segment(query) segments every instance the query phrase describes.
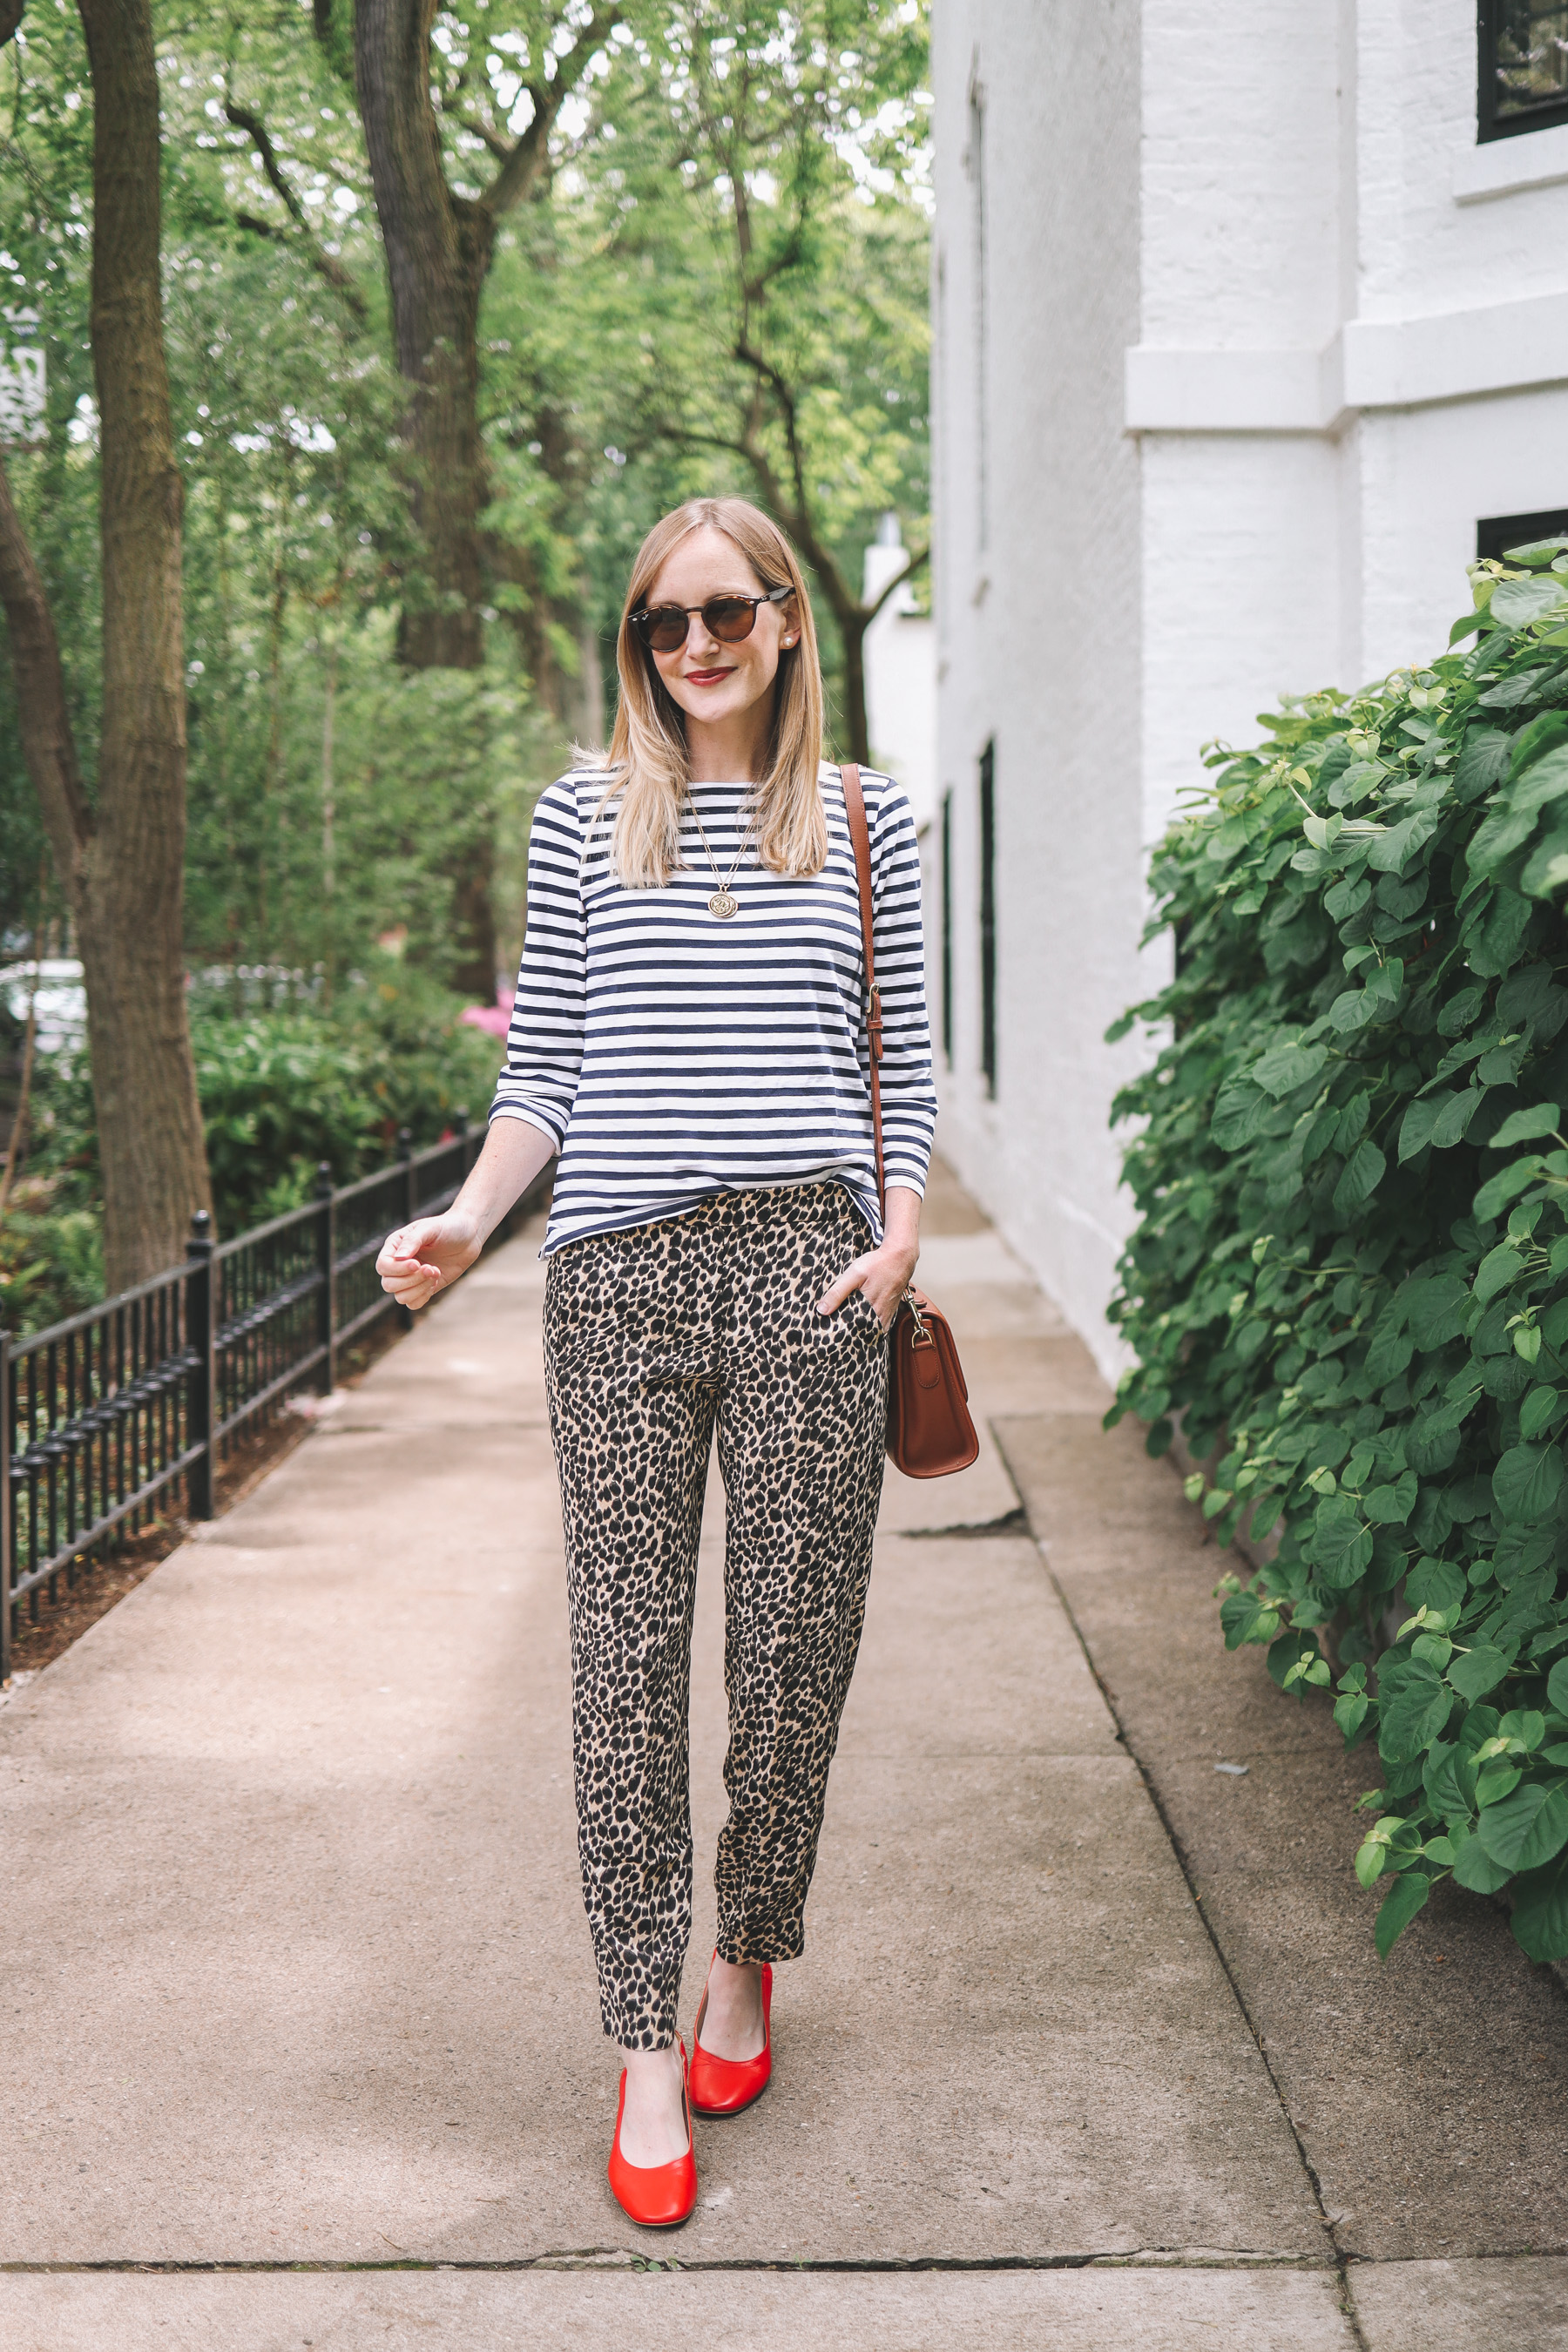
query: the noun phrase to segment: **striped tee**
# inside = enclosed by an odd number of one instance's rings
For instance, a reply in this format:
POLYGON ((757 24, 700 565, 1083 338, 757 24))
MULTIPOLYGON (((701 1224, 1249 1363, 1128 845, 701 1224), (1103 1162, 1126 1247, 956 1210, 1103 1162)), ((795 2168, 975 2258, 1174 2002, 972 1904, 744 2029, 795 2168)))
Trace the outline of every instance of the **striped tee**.
MULTIPOLYGON (((826 868, 812 879, 786 879, 762 868, 750 846, 730 885, 740 911, 722 922, 707 907, 719 884, 689 811, 682 825, 683 866, 662 889, 626 889, 616 877, 610 856, 614 806, 601 810, 605 774, 581 772, 554 782, 538 801, 529 848, 527 929, 506 1055, 489 1116, 521 1118, 544 1132, 560 1154, 542 1255, 567 1243, 678 1215, 719 1192, 834 1180, 846 1185, 879 1236, 859 908, 854 857, 837 771, 824 767, 821 780, 831 845, 826 868)), ((874 946, 884 1021, 881 1087, 887 1181, 923 1192, 936 1114, 927 1020, 918 848, 908 799, 889 777, 862 771, 873 869, 874 946)), ((728 877, 745 836, 745 782, 700 782, 689 788, 721 877, 728 877)))

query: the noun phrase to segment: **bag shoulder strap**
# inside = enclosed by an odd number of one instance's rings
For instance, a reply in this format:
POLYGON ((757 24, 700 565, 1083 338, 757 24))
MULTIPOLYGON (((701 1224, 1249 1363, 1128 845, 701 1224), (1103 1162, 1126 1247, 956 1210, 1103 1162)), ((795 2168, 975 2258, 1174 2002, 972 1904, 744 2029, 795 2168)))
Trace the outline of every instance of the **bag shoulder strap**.
POLYGON ((874 961, 874 908, 868 828, 858 765, 848 762, 841 766, 840 774, 857 872, 867 990, 869 1079, 879 1203, 885 1220, 886 1207, 879 1067, 883 1051, 881 1010, 874 961))

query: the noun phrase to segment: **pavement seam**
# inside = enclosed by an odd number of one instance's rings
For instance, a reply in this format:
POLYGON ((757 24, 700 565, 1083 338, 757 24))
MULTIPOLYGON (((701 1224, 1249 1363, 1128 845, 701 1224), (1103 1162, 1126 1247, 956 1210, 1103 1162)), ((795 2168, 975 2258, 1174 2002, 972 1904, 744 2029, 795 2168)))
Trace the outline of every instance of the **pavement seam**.
MULTIPOLYGON (((1048 1546, 1030 1522, 1030 1532, 1044 1570, 1072 1630, 1089 1670, 1116 1727, 1117 1736, 1134 1765, 1165 1834, 1201 1923, 1270 2084, 1329 2242, 1339 2283, 1341 2308, 1361 2352, 1370 2351, 1355 2306, 1350 2276, 1352 2256, 1341 2243, 1324 2201, 1321 2183, 1293 2119, 1261 2034, 1213 1924, 1204 1907, 1189 1861, 1142 1757, 1137 1751, 1063 1586, 1053 1568, 1048 1546)), ((993 1424, 990 1432, 1016 1489, 1021 1484, 1012 1471, 1001 1436, 993 1424)))
POLYGON ((599 2273, 635 2268, 686 2272, 864 2274, 1025 2273, 1118 2268, 1202 2272, 1337 2272, 1330 2258, 1258 2253, 1185 2255, 1155 2250, 963 2258, 939 2256, 841 2258, 681 2258, 619 2249, 594 2249, 506 2258, 447 2260, 410 2256, 397 2259, 136 2260, 0 2263, 0 2275, 340 2275, 450 2272, 505 2274, 541 2271, 599 2273))

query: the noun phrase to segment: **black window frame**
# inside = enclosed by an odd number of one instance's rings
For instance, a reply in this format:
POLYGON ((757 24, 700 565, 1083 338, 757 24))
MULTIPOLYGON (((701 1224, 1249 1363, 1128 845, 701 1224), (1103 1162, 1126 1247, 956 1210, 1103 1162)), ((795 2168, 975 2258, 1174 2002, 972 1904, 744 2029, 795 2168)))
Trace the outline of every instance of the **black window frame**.
POLYGON ((981 1064, 989 1098, 995 1099, 997 1087, 994 755, 994 738, 987 741, 979 761, 981 1010, 982 1013, 981 1064))
POLYGON ((1501 561, 1509 549, 1563 535, 1568 535, 1568 505, 1558 509, 1478 520, 1476 551, 1478 561, 1501 561))
POLYGON ((1559 101, 1551 102, 1522 115, 1499 119, 1497 112, 1497 64, 1501 0, 1478 0, 1478 67, 1477 144, 1519 136, 1568 122, 1568 93, 1559 101))

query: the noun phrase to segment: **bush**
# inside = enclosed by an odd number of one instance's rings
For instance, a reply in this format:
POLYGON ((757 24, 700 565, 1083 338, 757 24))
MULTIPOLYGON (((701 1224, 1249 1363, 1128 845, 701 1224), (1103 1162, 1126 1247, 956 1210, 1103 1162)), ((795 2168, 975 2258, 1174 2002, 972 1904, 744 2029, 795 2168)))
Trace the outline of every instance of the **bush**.
MULTIPOLYGON (((418 969, 386 956, 344 988, 330 1008, 306 990, 227 978, 197 982, 190 997, 193 1038, 219 1234, 229 1236, 308 1200, 324 1160, 340 1185, 390 1161, 405 1126, 420 1146, 452 1128, 460 1106, 478 1122, 486 1115, 503 1047, 496 1039, 459 1020, 464 1003, 418 969)), ((84 1053, 71 1064, 39 1065, 26 1171, 0 1230, 0 1320, 21 1331, 37 1330, 102 1297, 100 1185, 89 1068, 84 1053)))
POLYGON ((384 957, 327 1007, 296 999, 277 1007, 235 1007, 226 988, 198 990, 193 1000, 194 1044, 219 1231, 230 1234, 301 1203, 313 1191, 319 1162, 326 1161, 341 1185, 391 1160, 399 1130, 408 1127, 417 1145, 431 1142, 452 1125, 460 1106, 478 1121, 487 1112, 501 1050, 494 1039, 459 1022, 462 1002, 416 969, 384 957))
POLYGON ((1144 1121, 1125 1160, 1141 1221, 1122 1261, 1113 1315, 1138 1355, 1107 1421, 1141 1414, 1155 1454, 1182 1434, 1212 1474, 1188 1481, 1225 1545, 1244 1527, 1262 1569, 1226 1577, 1220 1616, 1227 1646, 1266 1643, 1270 1674, 1287 1692, 1338 1684, 1335 1717, 1349 1745, 1375 1732, 1385 1776, 1355 1869, 1367 1888, 1391 1878, 1375 1925, 1384 1953, 1446 1874, 1479 1893, 1511 1888, 1515 1937, 1533 1959, 1568 1957, 1568 541, 1552 541, 1474 570, 1476 604, 1432 666, 1353 697, 1325 692, 1262 719, 1272 740, 1249 753, 1211 752, 1217 781, 1155 853, 1152 935, 1174 933, 1176 978, 1110 1033, 1141 1020, 1157 1032, 1158 1055, 1113 1111, 1144 1121))

